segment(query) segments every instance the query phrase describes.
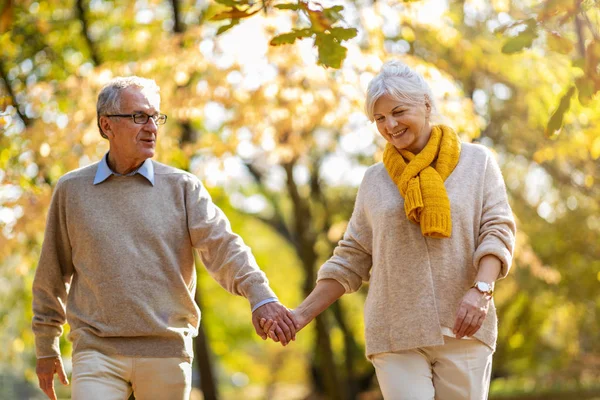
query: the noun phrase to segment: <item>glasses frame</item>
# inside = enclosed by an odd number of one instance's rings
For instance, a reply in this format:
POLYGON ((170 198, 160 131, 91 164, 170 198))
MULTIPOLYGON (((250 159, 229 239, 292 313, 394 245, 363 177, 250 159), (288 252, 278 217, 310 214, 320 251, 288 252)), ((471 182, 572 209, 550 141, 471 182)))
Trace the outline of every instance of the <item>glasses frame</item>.
POLYGON ((159 113, 154 115, 150 115, 143 113, 136 113, 132 114, 105 114, 104 116, 108 117, 112 117, 131 118, 135 124, 145 125, 151 119, 158 125, 164 125, 167 120, 167 115, 159 113), (141 117, 145 117, 143 122, 139 122, 139 119, 135 119, 141 117), (164 122, 159 122, 161 120, 164 122))

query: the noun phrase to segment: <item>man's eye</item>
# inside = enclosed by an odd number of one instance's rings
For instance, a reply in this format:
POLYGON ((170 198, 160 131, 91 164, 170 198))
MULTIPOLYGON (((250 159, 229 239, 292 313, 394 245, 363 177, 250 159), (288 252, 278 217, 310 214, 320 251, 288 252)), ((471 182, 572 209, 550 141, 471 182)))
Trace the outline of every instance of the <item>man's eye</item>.
POLYGON ((146 114, 142 113, 136 113, 135 115, 134 113, 134 118, 145 118, 146 116, 146 114))

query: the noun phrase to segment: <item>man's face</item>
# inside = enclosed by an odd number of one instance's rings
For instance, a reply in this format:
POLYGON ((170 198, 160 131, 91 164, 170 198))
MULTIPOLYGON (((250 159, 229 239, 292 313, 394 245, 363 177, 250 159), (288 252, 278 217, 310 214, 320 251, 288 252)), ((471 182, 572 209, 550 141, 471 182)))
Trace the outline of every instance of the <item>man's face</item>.
MULTIPOLYGON (((132 118, 116 117, 103 117, 107 120, 104 125, 103 129, 109 138, 110 146, 110 151, 123 162, 138 164, 149 158, 153 157, 155 153, 155 148, 158 130, 155 122, 151 117, 146 124, 136 124, 132 118)), ((149 96, 141 91, 140 88, 131 87, 124 90, 121 95, 121 108, 116 114, 133 114, 142 113, 152 116, 159 113, 160 98, 156 95, 149 96)))

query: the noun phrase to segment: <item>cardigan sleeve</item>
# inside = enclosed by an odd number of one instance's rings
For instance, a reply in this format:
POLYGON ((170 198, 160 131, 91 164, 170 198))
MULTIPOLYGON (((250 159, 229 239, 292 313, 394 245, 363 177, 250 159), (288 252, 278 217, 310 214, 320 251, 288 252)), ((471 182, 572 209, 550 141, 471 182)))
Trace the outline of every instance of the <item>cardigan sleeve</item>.
POLYGON ((60 180, 53 194, 47 220, 41 254, 33 282, 32 292, 33 298, 33 314, 32 329, 35 335, 36 354, 38 358, 60 356, 59 339, 63 332, 63 326, 66 322, 66 308, 69 285, 74 271, 72 260, 72 251, 67 228, 66 202, 66 195, 64 186, 60 180))
POLYGON ((367 175, 365 177, 358 192, 353 212, 347 228, 342 239, 334 250, 333 255, 328 261, 323 264, 318 273, 317 282, 324 279, 334 279, 342 285, 347 293, 355 292, 359 289, 363 281, 368 282, 370 275, 370 271, 372 264, 372 228, 366 210, 367 175))
POLYGON ((204 265, 211 276, 224 288, 232 294, 243 296, 249 300, 251 307, 266 299, 276 297, 269 285, 266 275, 259 267, 250 249, 237 234, 233 233, 229 221, 221 209, 214 204, 207 190, 197 178, 189 178, 186 190, 186 204, 188 219, 188 228, 192 246, 197 249, 204 265))
POLYGON ((487 255, 495 255, 502 263, 499 279, 506 277, 511 266, 515 240, 516 226, 512 211, 508 202, 505 184, 500 169, 492 155, 488 152, 484 181, 483 194, 483 200, 477 246, 474 255, 474 265, 478 269, 481 258, 487 255))

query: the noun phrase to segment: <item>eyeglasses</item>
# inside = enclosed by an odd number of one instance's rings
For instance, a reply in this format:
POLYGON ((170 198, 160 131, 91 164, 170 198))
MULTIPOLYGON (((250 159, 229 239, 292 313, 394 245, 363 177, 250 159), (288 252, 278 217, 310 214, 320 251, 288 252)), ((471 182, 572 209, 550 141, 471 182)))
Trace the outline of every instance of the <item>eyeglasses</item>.
POLYGON ((157 125, 162 125, 166 123, 167 119, 167 115, 161 114, 150 115, 143 113, 138 113, 134 114, 118 114, 104 115, 108 117, 113 117, 132 118, 135 124, 146 124, 151 117, 157 125))

